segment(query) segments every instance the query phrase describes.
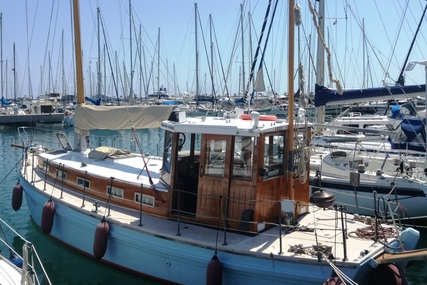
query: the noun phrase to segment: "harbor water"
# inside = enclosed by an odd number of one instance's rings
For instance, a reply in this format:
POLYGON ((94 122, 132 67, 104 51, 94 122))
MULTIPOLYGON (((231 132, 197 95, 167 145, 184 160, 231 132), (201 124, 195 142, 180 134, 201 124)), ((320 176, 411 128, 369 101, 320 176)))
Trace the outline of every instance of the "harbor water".
MULTIPOLYGON (((15 127, 0 126, 0 150, 3 157, 0 162, 0 191, 1 195, 0 204, 0 218, 6 221, 18 232, 35 245, 36 250, 42 261, 52 284, 56 285, 61 284, 92 284, 97 285, 130 284, 161 284, 150 280, 124 273, 80 254, 69 249, 42 233, 30 217, 25 198, 21 207, 17 212, 12 209, 12 190, 19 178, 19 170, 22 159, 22 149, 12 147, 11 144, 23 144, 15 127)), ((163 142, 163 132, 159 130, 137 130, 138 140, 135 140, 131 131, 97 131, 92 134, 90 144, 94 146, 104 145, 127 149, 139 152, 138 143, 142 146, 143 154, 160 155, 163 142)), ((427 284, 427 261, 418 261, 411 264, 405 273, 409 284, 427 284)), ((61 124, 47 124, 37 126, 48 130, 66 133, 71 143, 75 132, 70 128, 63 128, 61 124)), ((427 247, 427 229, 420 227, 421 239, 418 247, 427 247)), ((14 239, 9 237, 8 241, 20 253, 22 245, 12 243, 14 239)), ((47 137, 38 137, 38 140, 53 143, 55 138, 47 137)), ((2 248, 2 254, 7 255, 7 250, 2 248)))

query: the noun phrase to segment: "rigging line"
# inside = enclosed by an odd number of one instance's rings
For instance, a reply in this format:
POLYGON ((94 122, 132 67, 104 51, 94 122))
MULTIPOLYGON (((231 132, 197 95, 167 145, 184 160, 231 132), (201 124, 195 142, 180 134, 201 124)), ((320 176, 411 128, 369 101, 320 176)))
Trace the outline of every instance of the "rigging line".
POLYGON ((337 275, 344 284, 346 284, 345 281, 352 285, 357 285, 359 284, 354 281, 343 272, 331 261, 330 261, 324 253, 322 253, 322 255, 325 260, 332 268, 337 275))
MULTIPOLYGON (((226 93, 228 97, 230 96, 229 92, 228 87, 227 77, 224 70, 224 66, 222 60, 222 58, 220 54, 218 42, 216 33, 214 24, 213 26, 213 30, 216 46, 220 63, 222 75, 223 76, 224 84, 225 84, 224 87, 226 91, 226 93)), ((234 56, 230 57, 233 58, 233 57, 234 56)), ((234 48, 233 49, 234 51, 234 48)))
MULTIPOLYGON (((113 82, 115 91, 116 92, 117 102, 120 107, 120 102, 117 85, 114 74, 111 60, 110 55, 109 49, 107 44, 105 45, 108 57, 108 60, 112 77, 113 82)), ((105 42, 107 42, 106 39, 104 25, 103 19, 101 16, 101 24, 103 33, 104 41, 105 42)))
MULTIPOLYGON (((50 38, 52 22, 54 7, 55 2, 53 2, 51 7, 52 7, 50 12, 49 25, 48 33, 46 43, 45 52, 43 62, 42 70, 42 74, 44 74, 44 70, 46 65, 46 60, 49 48, 48 50, 48 47, 50 38)), ((42 89, 41 91, 43 91, 42 89)))
MULTIPOLYGON (((390 58, 390 59, 395 55, 395 51, 397 47, 397 41, 402 30, 403 26, 403 22, 405 18, 405 16, 408 10, 409 2, 407 0, 403 15, 401 18, 400 25, 399 23, 398 29, 391 53, 390 58)), ((391 63, 391 59, 390 61, 389 59, 388 64, 386 71, 388 71, 390 67, 391 63)), ((404 68, 407 66, 405 65, 402 67, 404 68)), ((385 74, 389 75, 388 72, 385 74)), ((423 19, 422 17, 421 20, 423 19)), ((387 30, 386 28, 385 30, 387 30)))
POLYGON ((21 158, 22 159, 19 159, 12 169, 8 172, 4 178, 0 181, 0 184, 1 186, 8 177, 11 173, 23 159, 23 155, 21 158))
MULTIPOLYGON (((138 136, 136 132, 136 130, 133 126, 133 122, 131 120, 130 122, 132 126, 132 132, 134 136, 136 142, 144 165, 143 167, 146 171, 149 181, 150 184, 153 188, 155 199, 159 200, 157 201, 165 202, 165 201, 161 196, 156 188, 151 176, 150 171, 149 173, 148 165, 146 161, 142 152, 142 147, 138 136)), ((128 112, 128 114, 130 118, 130 114, 128 112)))
MULTIPOLYGON (((350 13, 354 18, 356 22, 359 27, 359 29, 363 30, 362 28, 362 24, 360 23, 353 10, 348 2, 348 0, 346 0, 346 4, 350 13)), ((376 59, 382 70, 383 71, 386 73, 386 69, 382 62, 381 61, 377 53, 375 52, 373 53, 376 59)), ((366 38, 367 43, 368 43, 371 48, 371 49, 375 51, 375 47, 374 46, 368 38, 366 38)), ((388 39, 388 36, 387 37, 388 39)), ((381 54, 381 51, 380 52, 381 54)))
POLYGON ((246 104, 248 94, 250 85, 252 81, 253 77, 254 71, 256 64, 260 48, 260 47, 264 33, 265 27, 267 22, 270 9, 272 0, 269 0, 269 2, 262 27, 261 34, 258 43, 256 51, 252 65, 250 72, 250 76, 245 90, 244 89, 245 94, 244 92, 243 102, 246 104))
MULTIPOLYGON (((35 19, 34 17, 31 33, 31 36, 29 40, 28 27, 28 17, 27 0, 26 2, 26 27, 27 47, 27 56, 28 74, 29 78, 28 79, 28 94, 31 99, 32 97, 32 86, 30 74, 30 59, 29 57, 32 40, 35 24, 34 25, 35 19)), ((37 1, 35 12, 36 15, 37 13, 39 1, 37 1)))
MULTIPOLYGON (((207 48, 207 45, 205 41, 205 38, 203 30, 202 25, 200 18, 200 14, 198 12, 198 16, 200 27, 201 32, 205 50, 205 54, 207 58, 207 63, 210 76, 213 77, 213 72, 211 68, 211 67, 213 63, 210 62, 209 59, 207 48)), ((214 83, 212 81, 212 87, 215 92, 215 90, 214 83)), ((215 93, 214 91, 212 95, 214 96, 215 99, 215 93)))
MULTIPOLYGON (((262 67, 264 64, 264 58, 268 42, 272 26, 277 7, 279 1, 277 0, 276 1, 273 10, 272 16, 270 22, 266 37, 263 50, 261 52, 261 57, 258 69, 258 73, 262 68, 262 67)), ((274 94, 273 87, 271 83, 270 77, 266 67, 266 70, 270 85, 272 89, 273 94, 274 94)), ((252 94, 251 99, 253 99, 255 91, 256 90, 252 90, 252 94)))
POLYGON ((426 5, 423 12, 422 17, 421 17, 414 36, 413 38, 408 52, 403 65, 402 64, 402 69, 396 82, 396 84, 400 84, 400 85, 404 86, 404 73, 408 60, 412 50, 417 36, 426 13, 427 7, 427 3, 426 5))

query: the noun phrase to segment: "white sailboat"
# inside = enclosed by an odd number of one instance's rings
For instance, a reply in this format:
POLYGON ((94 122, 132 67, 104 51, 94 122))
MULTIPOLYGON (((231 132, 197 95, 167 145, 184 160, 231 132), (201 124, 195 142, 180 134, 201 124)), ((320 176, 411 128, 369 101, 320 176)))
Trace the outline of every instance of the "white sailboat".
MULTIPOLYGON (((311 156, 311 176, 312 192, 321 189, 326 190, 334 194, 337 202, 346 206, 347 210, 353 213, 365 215, 379 214, 384 218, 396 218, 419 223, 427 217, 425 206, 427 199, 427 188, 425 154, 425 111, 417 113, 409 104, 405 106, 394 106, 388 116, 370 115, 352 115, 341 117, 328 124, 322 123, 322 111, 318 115, 317 134, 313 141, 317 153, 311 156)), ((372 100, 404 98, 416 97, 425 94, 425 85, 399 86, 353 90, 332 90, 322 86, 324 82, 320 81, 316 88, 316 96, 315 103, 320 111, 328 104, 339 104, 359 102, 365 98, 372 100)), ((323 74, 323 59, 319 63, 319 73, 323 74)))

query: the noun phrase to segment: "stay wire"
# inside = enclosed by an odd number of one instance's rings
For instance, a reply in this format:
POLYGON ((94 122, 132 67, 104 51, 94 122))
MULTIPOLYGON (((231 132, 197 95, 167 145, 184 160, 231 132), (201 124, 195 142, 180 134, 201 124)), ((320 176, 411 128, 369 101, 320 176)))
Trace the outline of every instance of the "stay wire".
POLYGON ((23 160, 23 157, 20 157, 22 158, 18 160, 18 161, 14 166, 0 182, 1 186, 4 182, 15 169, 19 163, 23 160))

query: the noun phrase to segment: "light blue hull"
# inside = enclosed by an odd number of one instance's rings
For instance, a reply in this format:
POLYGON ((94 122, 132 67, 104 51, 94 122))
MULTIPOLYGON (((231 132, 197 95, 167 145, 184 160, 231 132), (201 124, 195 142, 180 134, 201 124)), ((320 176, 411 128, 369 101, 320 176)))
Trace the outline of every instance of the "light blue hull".
MULTIPOLYGON (((173 283, 188 284, 205 284, 208 264, 215 253, 214 245, 210 248, 194 244, 179 242, 170 237, 165 237, 144 231, 144 227, 133 228, 107 219, 110 227, 107 250, 101 261, 123 270, 173 283)), ((318 264, 316 258, 307 264, 262 257, 253 254, 249 255, 218 251, 218 257, 223 266, 223 273, 222 278, 223 284, 243 285, 254 284, 321 284, 331 275, 332 269, 328 264, 318 264)), ((57 240, 86 255, 93 257, 93 245, 96 228, 100 221, 99 217, 89 211, 63 204, 61 200, 52 198, 55 204, 55 211, 53 227, 50 235, 57 240)), ((41 225, 43 206, 49 198, 49 190, 42 192, 35 188, 21 177, 21 184, 24 189, 29 209, 32 217, 37 224, 41 225)), ((371 268, 367 263, 355 268, 341 268, 346 275, 356 279, 371 268)))

